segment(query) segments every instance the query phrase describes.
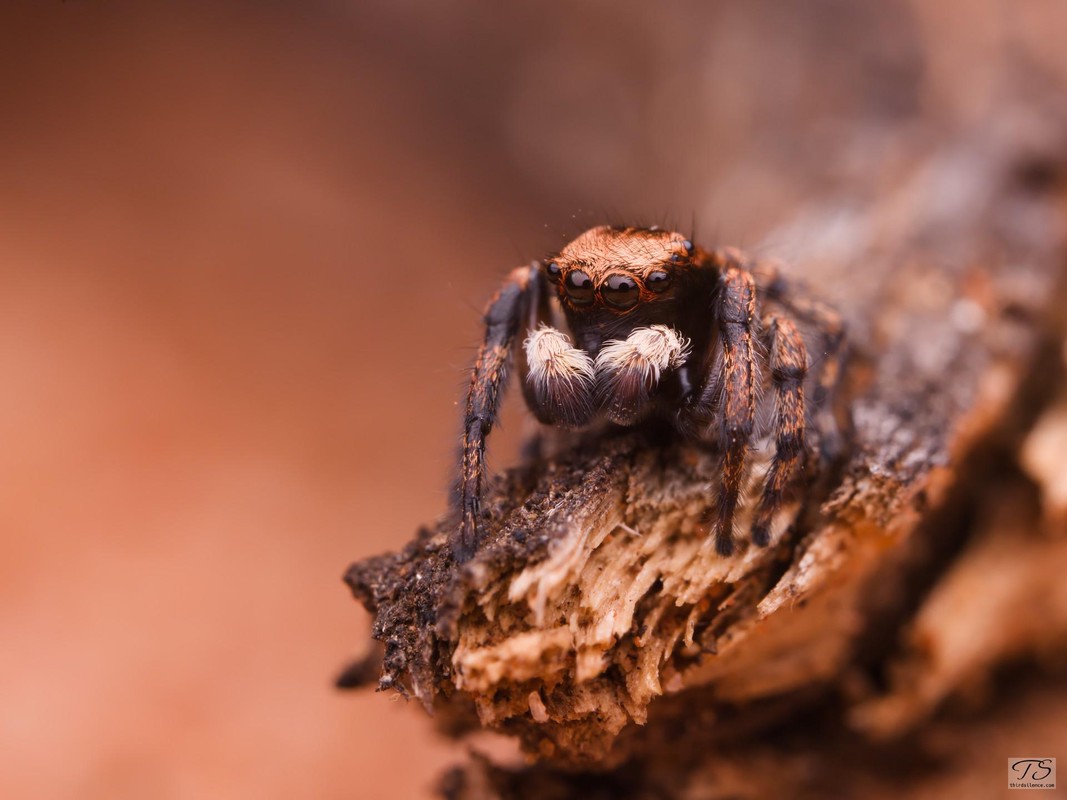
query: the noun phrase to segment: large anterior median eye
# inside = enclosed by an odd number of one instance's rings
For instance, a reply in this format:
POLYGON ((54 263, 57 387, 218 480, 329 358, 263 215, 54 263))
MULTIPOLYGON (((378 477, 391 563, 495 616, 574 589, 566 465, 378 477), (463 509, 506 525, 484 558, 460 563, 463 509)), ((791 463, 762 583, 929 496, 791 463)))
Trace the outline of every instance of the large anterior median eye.
POLYGON ((608 277, 601 290, 604 301, 615 308, 624 309, 633 307, 639 300, 640 290, 635 280, 628 275, 620 274, 613 274, 608 277))
POLYGON ((564 282, 565 291, 569 300, 576 305, 587 305, 593 302, 594 296, 593 284, 589 275, 581 270, 573 270, 568 272, 564 282))

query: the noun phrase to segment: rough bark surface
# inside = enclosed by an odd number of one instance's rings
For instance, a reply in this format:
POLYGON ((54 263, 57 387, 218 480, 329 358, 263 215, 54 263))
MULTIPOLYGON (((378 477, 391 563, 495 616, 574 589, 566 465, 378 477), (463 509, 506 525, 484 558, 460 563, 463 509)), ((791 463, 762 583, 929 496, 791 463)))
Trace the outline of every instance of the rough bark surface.
MULTIPOLYGON (((917 734, 982 737, 982 728, 944 719, 949 707, 995 684, 1003 664, 1014 664, 1063 707, 1063 696, 1037 678, 1056 667, 1067 639, 1064 453, 1067 402, 1053 403, 1064 367, 1065 127, 1055 120, 1005 114, 976 138, 924 155, 870 187, 871 198, 807 209, 776 241, 796 275, 845 314, 852 346, 844 397, 853 421, 850 455, 829 486, 817 486, 779 518, 776 544, 721 558, 695 525, 713 488, 717 453, 651 430, 588 437, 555 456, 533 461, 499 479, 486 503, 489 536, 472 562, 458 568, 447 544, 454 520, 425 529, 403 551, 353 564, 345 579, 374 619, 374 637, 384 645, 379 686, 415 696, 452 735, 485 727, 516 736, 531 763, 506 766, 476 758, 447 777, 442 791, 454 798, 633 797, 760 797, 791 786, 795 796, 910 791, 954 759, 917 734)), ((365 662, 345 673, 357 685, 369 672, 365 662)), ((1003 773, 1001 752, 993 749, 989 767, 1003 773)))

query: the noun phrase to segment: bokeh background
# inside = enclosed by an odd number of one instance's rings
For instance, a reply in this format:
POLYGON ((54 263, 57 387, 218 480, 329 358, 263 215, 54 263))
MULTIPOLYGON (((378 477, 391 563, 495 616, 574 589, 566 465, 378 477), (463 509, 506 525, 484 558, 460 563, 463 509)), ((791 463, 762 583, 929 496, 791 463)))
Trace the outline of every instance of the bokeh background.
MULTIPOLYGON (((1055 0, 716 2, 649 3, 296 0, 184 2, 96 0, 10 0, 0 10, 0 795, 6 798, 413 797, 428 795, 438 772, 465 751, 435 738, 419 709, 381 694, 337 694, 330 681, 367 636, 367 621, 339 581, 349 561, 394 547, 443 510, 458 428, 457 405, 478 334, 479 308, 509 268, 538 256, 592 223, 632 220, 694 228, 702 241, 754 245, 811 197, 842 191, 861 197, 870 176, 987 118, 1017 71, 1054 86, 1067 75, 1067 4, 1055 0)), ((504 464, 522 425, 510 424, 495 461, 504 464)))

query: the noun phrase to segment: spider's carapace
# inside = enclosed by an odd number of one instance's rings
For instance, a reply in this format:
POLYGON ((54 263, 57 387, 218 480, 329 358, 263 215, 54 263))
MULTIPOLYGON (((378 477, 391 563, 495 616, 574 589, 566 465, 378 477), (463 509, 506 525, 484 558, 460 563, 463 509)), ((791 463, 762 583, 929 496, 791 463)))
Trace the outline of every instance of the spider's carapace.
POLYGON ((746 474, 746 460, 756 432, 757 413, 765 383, 773 403, 774 455, 752 518, 751 539, 757 546, 769 543, 772 521, 817 439, 825 452, 836 438, 832 414, 812 414, 812 407, 822 406, 838 381, 843 339, 841 318, 828 307, 801 294, 768 262, 753 264, 737 250, 704 251, 682 234, 651 228, 601 226, 586 231, 550 258, 513 271, 485 314, 486 335, 473 370, 465 412, 461 471, 456 499, 461 522, 452 544, 458 561, 469 559, 480 542, 480 500, 485 480, 485 443, 496 417, 511 360, 516 358, 525 401, 540 423, 573 428, 604 420, 626 427, 654 415, 668 419, 683 434, 717 442, 722 455, 719 488, 702 520, 724 557, 734 551, 733 520, 746 474), (809 355, 798 321, 816 333, 819 366, 809 382, 809 355), (813 402, 805 396, 808 382, 814 383, 813 402))

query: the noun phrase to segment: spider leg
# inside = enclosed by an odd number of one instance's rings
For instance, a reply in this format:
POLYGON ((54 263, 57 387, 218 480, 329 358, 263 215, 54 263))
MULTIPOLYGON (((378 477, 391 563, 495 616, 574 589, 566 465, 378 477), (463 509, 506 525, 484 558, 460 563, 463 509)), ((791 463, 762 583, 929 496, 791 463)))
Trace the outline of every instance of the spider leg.
POLYGON ((753 346, 753 330, 756 326, 757 314, 756 286, 752 275, 734 263, 725 267, 721 275, 716 305, 721 351, 721 428, 720 439, 724 448, 719 499, 713 514, 710 510, 704 520, 705 524, 712 522, 716 549, 723 557, 733 553, 733 519, 738 499, 745 477, 745 461, 755 424, 757 397, 756 361, 753 346))
MULTIPOLYGON (((817 342, 817 349, 811 364, 814 375, 812 406, 815 410, 815 426, 819 439, 818 447, 825 461, 835 461, 842 451, 844 444, 840 431, 841 426, 835 414, 834 401, 841 379, 847 353, 845 324, 840 314, 827 305, 809 296, 801 286, 783 277, 777 264, 772 261, 761 261, 754 266, 753 273, 764 296, 786 310, 794 318, 809 326, 817 342)), ((847 430, 848 422, 845 418, 844 423, 847 430)))
POLYGON ((784 493, 795 476, 803 454, 805 431, 805 414, 804 381, 807 371, 807 356, 803 339, 794 324, 785 316, 772 316, 769 327, 771 380, 775 393, 775 452, 754 517, 751 531, 753 544, 763 547, 769 543, 771 523, 781 504, 784 493))
POLYGON ((485 444, 496 418, 506 383, 512 348, 527 310, 530 287, 537 273, 536 267, 521 267, 511 272, 506 283, 490 302, 484 316, 486 332, 473 369, 465 410, 461 463, 460 485, 457 499, 461 520, 458 534, 451 542, 456 561, 465 562, 472 556, 479 543, 478 523, 485 475, 485 444))

